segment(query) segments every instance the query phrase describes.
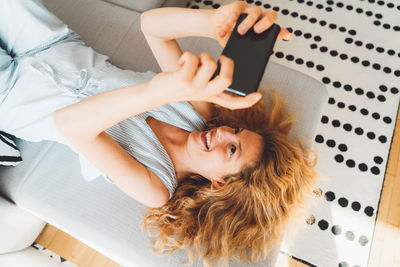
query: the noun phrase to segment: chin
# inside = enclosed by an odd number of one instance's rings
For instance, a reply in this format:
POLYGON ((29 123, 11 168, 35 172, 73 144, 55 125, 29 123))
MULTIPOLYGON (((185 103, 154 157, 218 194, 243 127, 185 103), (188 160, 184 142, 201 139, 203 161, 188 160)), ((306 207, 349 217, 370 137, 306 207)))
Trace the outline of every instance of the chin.
POLYGON ((188 139, 187 141, 190 149, 194 149, 198 150, 200 145, 201 145, 200 140, 200 133, 202 132, 194 131, 189 134, 188 139))

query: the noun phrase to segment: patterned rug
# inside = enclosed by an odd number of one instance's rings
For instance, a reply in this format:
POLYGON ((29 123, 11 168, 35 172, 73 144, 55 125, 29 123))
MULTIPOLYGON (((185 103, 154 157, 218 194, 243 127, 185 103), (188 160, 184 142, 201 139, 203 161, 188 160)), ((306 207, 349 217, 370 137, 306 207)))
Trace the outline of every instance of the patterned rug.
MULTIPOLYGON (((294 34, 290 42, 277 41, 271 60, 297 70, 315 78, 325 84, 329 92, 329 100, 317 129, 314 146, 319 158, 317 169, 323 178, 316 193, 320 201, 317 207, 313 208, 312 213, 304 222, 304 227, 294 239, 284 241, 282 251, 312 265, 327 267, 363 267, 367 266, 384 177, 399 104, 400 72, 400 1, 395 4, 388 1, 363 0, 343 1, 303 0, 279 0, 259 1, 247 0, 247 4, 260 6, 264 10, 274 9, 278 14, 277 24, 287 28, 294 34)), ((222 4, 233 2, 228 0, 210 1, 195 0, 188 3, 186 7, 197 8, 217 8, 222 4)))

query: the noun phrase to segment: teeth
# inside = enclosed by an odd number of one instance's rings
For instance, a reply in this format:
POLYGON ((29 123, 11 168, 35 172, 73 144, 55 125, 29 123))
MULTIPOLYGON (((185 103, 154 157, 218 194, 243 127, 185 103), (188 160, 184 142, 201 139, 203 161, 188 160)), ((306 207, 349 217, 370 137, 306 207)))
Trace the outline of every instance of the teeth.
POLYGON ((206 143, 208 150, 210 147, 210 132, 207 132, 206 137, 205 135, 206 139, 206 143))

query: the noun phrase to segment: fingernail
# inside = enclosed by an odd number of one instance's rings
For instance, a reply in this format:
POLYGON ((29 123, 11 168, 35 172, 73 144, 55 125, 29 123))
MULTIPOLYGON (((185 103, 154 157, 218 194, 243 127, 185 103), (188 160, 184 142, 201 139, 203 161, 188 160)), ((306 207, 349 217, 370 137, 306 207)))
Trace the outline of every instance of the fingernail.
POLYGON ((239 32, 240 34, 244 34, 247 29, 247 27, 245 26, 240 26, 239 28, 239 32))

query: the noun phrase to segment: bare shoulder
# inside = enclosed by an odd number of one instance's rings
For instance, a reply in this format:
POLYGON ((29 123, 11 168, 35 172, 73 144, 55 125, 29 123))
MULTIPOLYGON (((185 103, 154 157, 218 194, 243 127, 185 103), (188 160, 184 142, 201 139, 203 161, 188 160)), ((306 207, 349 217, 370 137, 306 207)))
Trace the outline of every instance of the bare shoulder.
POLYGON ((200 115, 207 120, 207 121, 211 119, 212 111, 212 107, 210 103, 202 101, 190 101, 189 103, 193 106, 200 115))

